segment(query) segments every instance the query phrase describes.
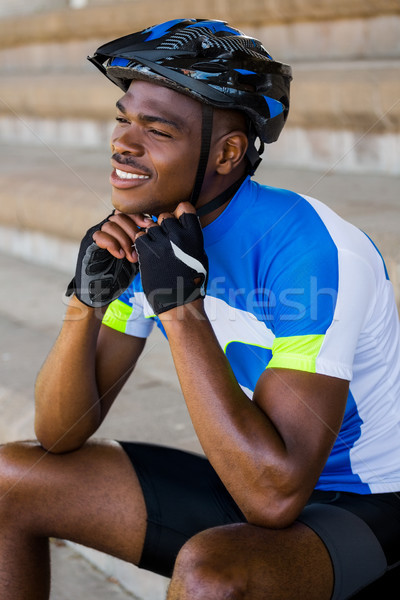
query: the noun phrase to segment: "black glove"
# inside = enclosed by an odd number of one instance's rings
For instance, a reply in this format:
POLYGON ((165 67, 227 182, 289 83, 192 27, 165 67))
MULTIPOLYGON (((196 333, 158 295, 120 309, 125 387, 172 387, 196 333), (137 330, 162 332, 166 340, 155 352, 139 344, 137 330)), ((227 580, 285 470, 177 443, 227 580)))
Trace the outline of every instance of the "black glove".
POLYGON ((79 300, 88 306, 95 308, 105 306, 120 296, 130 284, 138 272, 138 264, 129 262, 126 258, 116 259, 105 249, 100 248, 93 240, 93 235, 96 231, 100 230, 102 226, 114 214, 114 210, 106 219, 88 230, 82 240, 79 250, 75 274, 66 291, 66 296, 70 296, 73 292, 79 300))
POLYGON ((135 244, 138 254, 143 290, 156 315, 205 296, 208 276, 208 259, 204 250, 202 230, 197 215, 189 213, 183 213, 179 219, 171 218, 164 219, 161 225, 149 228, 146 234, 137 238, 135 244))

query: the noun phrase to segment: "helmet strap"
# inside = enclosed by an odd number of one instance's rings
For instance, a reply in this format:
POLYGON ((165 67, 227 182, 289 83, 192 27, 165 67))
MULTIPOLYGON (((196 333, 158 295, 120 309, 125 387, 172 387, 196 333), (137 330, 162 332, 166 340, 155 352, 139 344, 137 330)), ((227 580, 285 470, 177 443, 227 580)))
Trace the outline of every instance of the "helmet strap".
MULTIPOLYGON (((200 157, 196 175, 195 182, 190 201, 195 207, 198 201, 203 183, 208 161, 211 144, 211 140, 213 125, 213 109, 210 105, 202 104, 202 128, 200 157)), ((198 208, 196 212, 199 217, 210 213, 223 205, 234 195, 248 175, 248 170, 246 173, 215 198, 198 208)), ((254 145, 254 137, 252 143, 252 152, 249 158, 251 166, 249 170, 252 173, 258 165, 261 159, 254 145)))
POLYGON ((198 218, 208 214, 220 207, 233 197, 248 175, 246 172, 245 174, 236 181, 228 188, 215 198, 200 207, 196 210, 198 218))
MULTIPOLYGON (((200 158, 196 176, 195 183, 191 197, 191 201, 194 206, 197 204, 202 186, 209 156, 213 123, 213 110, 210 105, 202 104, 202 136, 200 158)), ((241 185, 248 174, 247 172, 215 198, 198 208, 196 212, 199 217, 210 213, 223 205, 234 195, 241 185)), ((258 151, 253 147, 255 153, 258 151)), ((259 158, 258 152, 256 157, 259 158)))
POLYGON ((191 203, 195 206, 198 201, 203 183, 208 161, 211 143, 211 139, 213 126, 213 110, 211 106, 206 104, 202 104, 202 123, 201 144, 200 157, 197 170, 194 187, 190 199, 191 203))
POLYGON ((248 160, 249 164, 249 174, 253 175, 260 163, 262 159, 261 155, 263 154, 264 150, 264 145, 263 141, 259 137, 260 145, 258 151, 255 144, 258 137, 258 135, 252 122, 250 120, 248 127, 248 147, 246 152, 246 156, 248 160))

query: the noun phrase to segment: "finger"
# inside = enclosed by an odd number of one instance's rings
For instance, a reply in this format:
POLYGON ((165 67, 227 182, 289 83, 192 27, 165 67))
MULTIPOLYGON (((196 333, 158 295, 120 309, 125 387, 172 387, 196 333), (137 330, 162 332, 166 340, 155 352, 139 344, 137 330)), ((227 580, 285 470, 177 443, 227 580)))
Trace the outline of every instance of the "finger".
POLYGON ((129 238, 131 244, 133 244, 137 233, 139 229, 135 221, 128 217, 130 216, 120 213, 119 214, 115 214, 109 218, 109 220, 103 225, 101 229, 106 231, 110 224, 112 224, 119 228, 125 234, 126 238, 129 238))
POLYGON ((181 229, 181 225, 179 221, 174 217, 171 214, 169 218, 164 218, 161 224, 160 229, 169 236, 176 232, 176 231, 181 229))
POLYGON ((196 210, 194 206, 189 202, 181 202, 177 207, 174 212, 174 215, 178 220, 183 213, 187 213, 196 214, 196 210))
POLYGON ((161 225, 164 220, 167 219, 174 218, 174 215, 168 212, 163 212, 165 213, 161 213, 158 218, 158 224, 161 225))
POLYGON ((146 226, 146 231, 148 231, 153 228, 155 227, 159 227, 158 223, 153 221, 151 221, 151 223, 146 226))
POLYGON ((120 212, 122 211, 115 210, 115 215, 124 215, 129 219, 137 226, 143 228, 145 228, 149 226, 149 224, 153 222, 152 218, 148 215, 147 215, 140 213, 131 214, 125 213, 120 212))
POLYGON ((107 250, 110 254, 116 258, 122 258, 126 255, 124 251, 117 240, 109 235, 105 231, 97 230, 93 235, 93 239, 96 244, 101 248, 107 250))
MULTIPOLYGON (((119 257, 126 257, 130 262, 134 262, 134 259, 132 255, 132 247, 134 243, 134 239, 131 238, 132 232, 128 235, 124 229, 119 225, 121 224, 110 220, 103 225, 100 231, 95 233, 94 238, 97 244, 100 245, 97 240, 105 240, 105 243, 112 248, 115 253, 118 248, 119 257), (108 238, 102 238, 100 234, 106 234, 108 238)), ((136 237, 136 230, 133 235, 136 237)))

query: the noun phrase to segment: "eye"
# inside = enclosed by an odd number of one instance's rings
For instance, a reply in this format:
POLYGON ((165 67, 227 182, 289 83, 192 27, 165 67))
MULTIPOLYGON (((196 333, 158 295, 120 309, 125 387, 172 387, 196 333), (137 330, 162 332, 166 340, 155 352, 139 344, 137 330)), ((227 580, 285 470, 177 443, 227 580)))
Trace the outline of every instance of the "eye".
POLYGON ((172 136, 166 132, 155 129, 150 129, 149 132, 154 135, 159 137, 172 138, 172 136))
POLYGON ((128 123, 128 120, 125 118, 120 116, 116 116, 115 119, 117 122, 122 123, 128 123))

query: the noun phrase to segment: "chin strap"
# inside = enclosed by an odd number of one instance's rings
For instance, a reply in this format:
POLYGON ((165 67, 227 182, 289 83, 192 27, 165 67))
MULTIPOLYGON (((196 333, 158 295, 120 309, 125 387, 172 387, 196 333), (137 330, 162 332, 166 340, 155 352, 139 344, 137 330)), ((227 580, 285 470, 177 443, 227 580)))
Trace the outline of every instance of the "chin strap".
MULTIPOLYGON (((203 183, 208 161, 211 144, 211 140, 213 125, 213 109, 210 105, 202 104, 202 123, 201 144, 200 157, 196 175, 195 182, 190 201, 195 207, 198 201, 203 183)), ((253 173, 261 159, 254 145, 254 139, 252 144, 250 144, 250 153, 248 149, 250 167, 248 171, 228 188, 218 196, 202 206, 198 208, 196 212, 199 217, 210 213, 226 203, 237 191, 249 173, 253 173)))
POLYGON ((197 216, 200 217, 208 214, 220 207, 226 202, 235 194, 242 184, 249 174, 246 173, 236 181, 232 185, 219 195, 205 204, 200 207, 196 210, 197 216))
POLYGON ((207 166, 211 144, 211 140, 213 125, 213 110, 210 105, 202 104, 202 122, 201 145, 200 157, 196 175, 195 182, 191 197, 190 202, 195 206, 198 201, 204 178, 207 166))

